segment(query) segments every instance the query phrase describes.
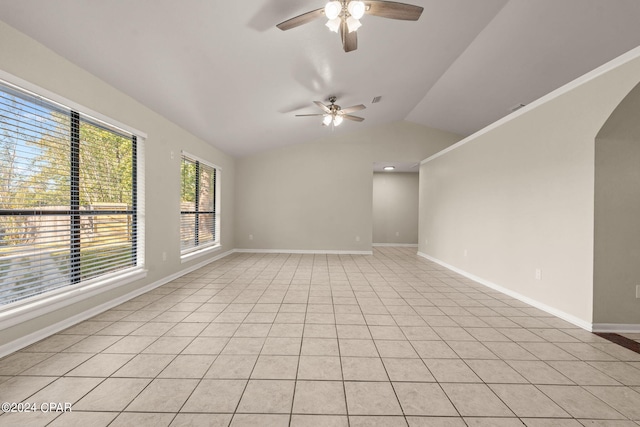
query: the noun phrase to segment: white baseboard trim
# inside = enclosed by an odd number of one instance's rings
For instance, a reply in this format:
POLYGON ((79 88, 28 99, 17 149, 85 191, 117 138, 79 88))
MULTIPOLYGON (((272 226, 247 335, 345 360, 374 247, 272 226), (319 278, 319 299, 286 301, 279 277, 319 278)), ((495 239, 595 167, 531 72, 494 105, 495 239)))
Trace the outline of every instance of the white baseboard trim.
POLYGON ((94 307, 27 335, 16 339, 0 346, 0 358, 19 350, 38 341, 70 327, 141 295, 163 285, 210 263, 230 255, 236 251, 230 250, 166 277, 121 296, 94 307))
POLYGON ((640 333, 640 324, 627 324, 605 323, 594 323, 592 327, 592 332, 611 333, 640 333))
POLYGON ((371 255, 374 253, 371 251, 359 251, 337 250, 307 250, 273 249, 235 249, 235 252, 240 253, 250 253, 281 254, 326 254, 349 255, 371 255))
POLYGON ((521 301, 532 306, 562 319, 579 327, 591 332, 593 329, 593 324, 560 310, 518 293, 460 269, 422 252, 418 251, 417 255, 442 266, 450 270, 476 282, 490 288, 521 301))
POLYGON ((418 244, 411 244, 393 243, 373 243, 372 246, 375 247, 418 247, 418 244))

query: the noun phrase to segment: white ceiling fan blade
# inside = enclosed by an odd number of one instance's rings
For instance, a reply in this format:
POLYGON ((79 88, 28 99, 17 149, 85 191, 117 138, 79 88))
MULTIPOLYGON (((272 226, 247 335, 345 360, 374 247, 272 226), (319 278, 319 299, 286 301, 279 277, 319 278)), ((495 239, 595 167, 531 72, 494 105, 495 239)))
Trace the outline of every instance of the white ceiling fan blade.
POLYGON ((345 119, 347 119, 353 121, 361 122, 365 120, 364 118, 356 116, 350 115, 345 115, 347 114, 341 116, 345 119))
POLYGON ((331 112, 330 108, 323 104, 322 102, 318 101, 313 101, 314 103, 315 104, 325 112, 330 114, 331 112))
POLYGON ((365 109, 367 107, 362 104, 359 105, 357 105, 341 109, 342 112, 346 114, 357 111, 365 109))

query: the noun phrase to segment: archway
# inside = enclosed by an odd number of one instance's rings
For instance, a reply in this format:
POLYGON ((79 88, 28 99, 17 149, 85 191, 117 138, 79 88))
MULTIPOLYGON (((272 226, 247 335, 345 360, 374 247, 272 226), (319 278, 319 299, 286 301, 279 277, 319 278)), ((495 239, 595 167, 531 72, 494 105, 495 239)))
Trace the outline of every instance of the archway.
POLYGON ((640 83, 622 100, 600 130, 595 141, 595 200, 594 223, 594 293, 593 322, 597 324, 618 324, 623 330, 625 325, 640 325, 640 143, 640 83))

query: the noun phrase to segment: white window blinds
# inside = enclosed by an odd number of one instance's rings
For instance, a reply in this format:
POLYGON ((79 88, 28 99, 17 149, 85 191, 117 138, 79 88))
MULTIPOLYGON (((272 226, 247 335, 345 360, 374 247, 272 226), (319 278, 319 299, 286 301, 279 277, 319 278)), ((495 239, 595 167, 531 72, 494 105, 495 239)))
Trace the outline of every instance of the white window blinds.
POLYGON ((181 204, 180 208, 181 218, 181 250, 183 254, 218 242, 216 218, 217 196, 216 185, 219 172, 215 167, 183 153, 181 160, 181 204))
POLYGON ((80 283, 110 273, 138 266, 137 196, 136 167, 137 163, 136 136, 127 133, 65 107, 14 87, 0 83, 0 305, 5 305, 56 289, 80 283))

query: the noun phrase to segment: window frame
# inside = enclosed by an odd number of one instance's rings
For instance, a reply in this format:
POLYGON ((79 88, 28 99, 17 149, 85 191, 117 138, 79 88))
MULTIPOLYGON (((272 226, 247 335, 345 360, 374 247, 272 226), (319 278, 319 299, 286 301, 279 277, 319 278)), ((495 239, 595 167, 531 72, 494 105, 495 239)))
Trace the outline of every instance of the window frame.
MULTIPOLYGON (((182 249, 182 232, 179 233, 181 262, 185 262, 195 257, 206 254, 221 248, 220 237, 220 216, 221 182, 222 168, 209 161, 203 159, 184 150, 181 150, 180 163, 180 169, 182 166, 183 157, 191 161, 196 162, 196 188, 193 190, 197 193, 199 186, 200 175, 198 172, 198 164, 202 164, 215 170, 214 186, 214 190, 213 211, 198 212, 194 211, 183 211, 180 206, 180 225, 182 222, 182 215, 195 214, 197 218, 199 214, 213 213, 213 240, 202 244, 198 243, 197 238, 194 246, 182 249)), ((182 191, 182 176, 180 173, 180 192, 182 191)), ((181 193, 178 201, 182 203, 181 193)), ((196 230, 199 222, 195 220, 196 230)))
POLYGON ((99 125, 129 134, 135 139, 134 149, 136 161, 132 163, 132 172, 136 182, 132 204, 134 219, 137 225, 132 244, 135 251, 133 257, 135 265, 129 268, 105 274, 58 288, 9 303, 0 306, 0 330, 5 329, 65 307, 146 277, 147 273, 145 263, 145 182, 144 145, 147 134, 50 91, 0 69, 0 82, 12 89, 43 100, 47 103, 78 114, 99 125))

